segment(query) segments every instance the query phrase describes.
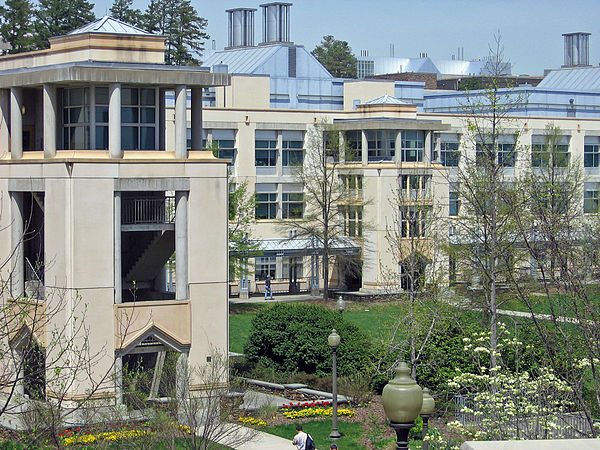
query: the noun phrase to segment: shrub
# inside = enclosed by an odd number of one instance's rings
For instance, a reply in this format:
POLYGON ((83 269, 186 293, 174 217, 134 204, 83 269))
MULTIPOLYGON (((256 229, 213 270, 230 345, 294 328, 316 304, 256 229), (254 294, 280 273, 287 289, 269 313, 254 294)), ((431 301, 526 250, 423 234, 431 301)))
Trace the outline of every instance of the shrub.
POLYGON ((282 372, 304 372, 321 376, 330 374, 332 369, 332 351, 328 345, 327 338, 334 327, 341 337, 341 343, 338 349, 338 374, 342 376, 361 371, 368 366, 370 344, 368 339, 355 325, 345 321, 338 312, 322 307, 313 305, 280 303, 263 309, 253 319, 249 338, 245 347, 245 353, 249 362, 253 364, 260 363, 266 367, 270 367, 282 372))

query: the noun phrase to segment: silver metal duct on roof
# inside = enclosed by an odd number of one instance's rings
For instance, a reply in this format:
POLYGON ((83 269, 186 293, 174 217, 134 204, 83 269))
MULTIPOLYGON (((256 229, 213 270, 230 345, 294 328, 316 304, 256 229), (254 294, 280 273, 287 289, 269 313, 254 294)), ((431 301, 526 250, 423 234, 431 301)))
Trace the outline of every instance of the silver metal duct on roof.
POLYGON ((229 34, 228 32, 228 48, 249 47, 254 46, 254 12, 257 10, 253 8, 236 8, 225 11, 228 13, 229 34))
POLYGON ((290 43, 290 7, 293 3, 274 2, 260 5, 262 9, 263 39, 262 44, 279 43, 290 43))
POLYGON ((563 34, 564 40, 564 63, 563 67, 589 66, 589 37, 592 33, 580 32, 570 33, 563 34))

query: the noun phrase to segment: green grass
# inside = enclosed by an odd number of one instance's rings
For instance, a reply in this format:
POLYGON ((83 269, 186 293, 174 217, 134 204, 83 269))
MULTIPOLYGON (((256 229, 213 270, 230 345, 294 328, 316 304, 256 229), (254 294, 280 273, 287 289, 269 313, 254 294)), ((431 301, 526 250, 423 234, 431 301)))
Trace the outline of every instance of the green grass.
MULTIPOLYGON (((365 447, 360 442, 363 432, 363 426, 359 423, 353 423, 340 421, 337 425, 342 436, 337 442, 339 447, 343 449, 364 449, 365 447)), ((328 449, 331 442, 329 435, 331 432, 331 420, 320 421, 314 420, 302 424, 304 431, 310 434, 315 442, 316 449, 328 449)), ((272 426, 261 428, 261 430, 271 434, 285 438, 290 440, 290 449, 293 449, 291 442, 296 433, 296 423, 272 426)))

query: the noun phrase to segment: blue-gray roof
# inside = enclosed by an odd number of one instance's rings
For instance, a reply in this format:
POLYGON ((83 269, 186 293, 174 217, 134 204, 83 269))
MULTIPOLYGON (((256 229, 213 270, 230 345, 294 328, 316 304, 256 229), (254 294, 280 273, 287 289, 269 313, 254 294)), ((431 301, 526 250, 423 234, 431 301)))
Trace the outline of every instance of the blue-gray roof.
POLYGON ((93 22, 85 25, 68 33, 68 35, 73 35, 87 33, 110 33, 117 34, 140 35, 154 35, 142 29, 108 16, 105 16, 93 22))
POLYGON ((386 95, 377 98, 364 103, 366 105, 388 104, 399 105, 406 105, 410 104, 410 103, 403 101, 395 97, 390 96, 386 94, 386 95))
POLYGON ((228 67, 228 72, 235 74, 252 74, 279 50, 283 46, 276 45, 272 46, 261 46, 219 51, 207 56, 202 65, 210 67, 216 64, 226 64, 228 67))
POLYGON ((551 71, 538 85, 538 89, 545 89, 564 90, 579 91, 583 90, 588 91, 600 91, 600 67, 583 67, 579 68, 565 68, 551 71))

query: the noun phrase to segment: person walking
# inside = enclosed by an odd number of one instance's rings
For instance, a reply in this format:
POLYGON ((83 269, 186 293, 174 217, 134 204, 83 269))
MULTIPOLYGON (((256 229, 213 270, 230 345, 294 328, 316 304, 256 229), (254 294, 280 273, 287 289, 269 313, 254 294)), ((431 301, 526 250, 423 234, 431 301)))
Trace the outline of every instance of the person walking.
POLYGON ((265 300, 267 300, 268 295, 270 296, 271 300, 273 300, 273 296, 271 283, 271 279, 270 275, 267 275, 265 282, 265 300))
POLYGON ((306 448, 306 444, 308 435, 303 430, 303 429, 302 425, 297 425, 296 428, 296 434, 292 442, 292 444, 297 446, 298 450, 307 450, 306 448))

